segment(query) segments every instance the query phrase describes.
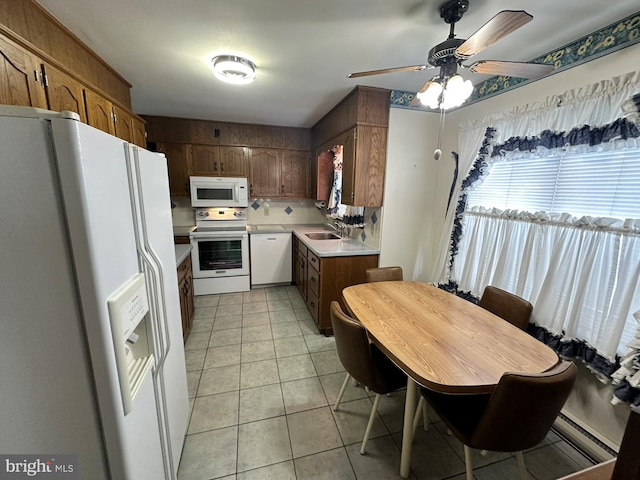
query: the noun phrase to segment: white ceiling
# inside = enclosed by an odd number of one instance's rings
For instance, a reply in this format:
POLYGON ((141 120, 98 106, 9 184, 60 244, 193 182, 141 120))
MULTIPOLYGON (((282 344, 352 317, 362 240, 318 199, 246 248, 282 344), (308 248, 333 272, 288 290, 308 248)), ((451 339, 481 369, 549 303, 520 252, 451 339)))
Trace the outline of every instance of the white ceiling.
MULTIPOLYGON (((434 71, 396 73, 356 79, 345 77, 350 72, 425 63, 428 49, 447 38, 449 27, 439 16, 440 0, 81 0, 37 0, 49 11, 133 85, 132 102, 135 113, 249 123, 310 127, 357 84, 415 92, 432 75, 434 71), (214 55, 227 53, 242 55, 254 61, 258 68, 255 83, 243 86, 226 85, 213 77, 209 61, 214 55)), ((527 61, 619 20, 640 10, 640 0, 470 0, 469 10, 456 26, 456 37, 466 38, 502 9, 524 9, 535 17, 532 21, 479 54, 473 60, 489 59, 527 61)), ((476 83, 482 77, 463 72, 476 83)))

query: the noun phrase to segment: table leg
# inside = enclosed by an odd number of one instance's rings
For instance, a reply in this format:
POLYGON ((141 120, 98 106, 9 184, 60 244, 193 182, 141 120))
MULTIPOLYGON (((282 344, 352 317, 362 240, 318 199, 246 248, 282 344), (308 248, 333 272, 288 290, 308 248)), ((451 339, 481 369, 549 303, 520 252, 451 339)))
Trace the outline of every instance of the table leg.
POLYGON ((403 429, 403 435, 401 453, 400 475, 404 478, 409 478, 410 470, 410 466, 411 450, 413 438, 413 421, 416 407, 417 391, 417 383, 410 377, 408 377, 406 394, 404 418, 403 429))

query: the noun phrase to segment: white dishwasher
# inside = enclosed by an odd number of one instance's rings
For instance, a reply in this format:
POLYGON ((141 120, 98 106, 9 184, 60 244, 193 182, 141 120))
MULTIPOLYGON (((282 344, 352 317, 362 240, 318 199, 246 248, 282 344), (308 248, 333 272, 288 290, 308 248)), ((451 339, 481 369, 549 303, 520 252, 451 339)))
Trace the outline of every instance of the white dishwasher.
POLYGON ((249 235, 250 239, 251 271, 251 286, 258 286, 285 283, 291 283, 292 279, 292 233, 253 233, 249 235))

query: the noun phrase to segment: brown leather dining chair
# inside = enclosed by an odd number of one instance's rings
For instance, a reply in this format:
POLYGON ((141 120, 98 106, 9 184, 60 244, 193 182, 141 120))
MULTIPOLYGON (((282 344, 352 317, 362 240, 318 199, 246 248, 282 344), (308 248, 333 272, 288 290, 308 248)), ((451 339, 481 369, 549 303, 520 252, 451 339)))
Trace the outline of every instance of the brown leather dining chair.
POLYGON ((526 331, 532 313, 533 307, 531 303, 518 296, 494 286, 486 286, 478 305, 521 329, 526 331))
POLYGON ((334 407, 337 410, 350 378, 353 378, 370 390, 376 393, 360 451, 364 455, 377 410, 381 394, 386 394, 406 386, 408 377, 399 369, 374 345, 369 343, 365 328, 358 322, 345 314, 337 301, 331 303, 330 313, 338 356, 347 373, 334 407))
POLYGON ((401 267, 397 266, 392 266, 390 267, 384 267, 370 268, 365 271, 365 277, 367 283, 371 282, 390 281, 403 281, 403 272, 401 267))
POLYGON ((502 452, 516 452, 520 472, 523 480, 528 479, 525 467, 522 451, 536 445, 544 439, 572 390, 578 369, 572 362, 562 361, 548 371, 537 375, 512 373, 507 372, 501 378, 492 394, 470 395, 444 394, 421 388, 422 395, 454 434, 464 445, 467 480, 473 480, 470 448, 502 452))

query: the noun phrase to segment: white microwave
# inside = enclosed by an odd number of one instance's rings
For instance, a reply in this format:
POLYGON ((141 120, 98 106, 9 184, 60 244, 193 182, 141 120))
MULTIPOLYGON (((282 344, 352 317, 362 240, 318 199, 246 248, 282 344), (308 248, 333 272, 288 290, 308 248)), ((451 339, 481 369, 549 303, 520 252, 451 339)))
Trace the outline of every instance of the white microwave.
POLYGON ((213 177, 191 176, 190 181, 191 203, 192 207, 248 207, 248 195, 247 178, 225 177, 213 177))

